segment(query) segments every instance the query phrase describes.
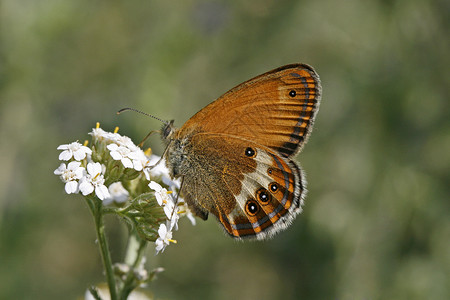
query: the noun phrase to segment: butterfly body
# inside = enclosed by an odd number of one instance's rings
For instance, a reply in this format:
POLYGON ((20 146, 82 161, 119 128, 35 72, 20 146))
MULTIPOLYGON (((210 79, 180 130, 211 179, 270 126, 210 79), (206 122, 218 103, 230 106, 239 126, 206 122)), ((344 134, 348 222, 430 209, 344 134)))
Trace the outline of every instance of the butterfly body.
POLYGON ((281 67, 256 77, 237 86, 201 110, 184 124, 180 129, 175 129, 172 122, 166 124, 162 131, 163 139, 168 143, 165 158, 172 177, 177 178, 181 177, 183 181, 181 193, 192 211, 202 219, 206 219, 210 213, 216 217, 230 236, 237 238, 251 238, 264 239, 287 227, 300 211, 305 193, 305 181, 303 173, 291 157, 298 153, 309 134, 318 108, 320 97, 320 81, 314 70, 307 65, 297 64, 281 67))

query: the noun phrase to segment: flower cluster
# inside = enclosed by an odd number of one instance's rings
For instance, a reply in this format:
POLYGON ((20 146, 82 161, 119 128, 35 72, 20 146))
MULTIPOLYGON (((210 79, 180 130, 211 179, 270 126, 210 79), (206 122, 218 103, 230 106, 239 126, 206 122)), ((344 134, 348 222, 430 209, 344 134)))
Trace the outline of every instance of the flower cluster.
POLYGON ((90 161, 92 150, 78 142, 72 142, 74 143, 59 146, 57 150, 64 150, 59 156, 59 160, 70 161, 73 157, 74 161, 69 162, 67 166, 63 162, 54 172, 55 175, 60 175, 60 177, 65 184, 65 190, 68 194, 81 192, 85 196, 90 194, 95 191, 96 196, 101 200, 103 200, 110 197, 109 191, 104 184, 104 176, 105 166, 97 162, 90 161), (82 161, 85 161, 89 161, 86 165, 86 167, 82 166, 82 161))
POLYGON ((172 237, 172 231, 177 229, 178 218, 182 215, 187 215, 194 225, 195 221, 183 199, 178 197, 176 192, 180 187, 180 182, 171 179, 163 161, 157 155, 150 155, 150 151, 144 151, 133 143, 129 137, 118 134, 117 129, 113 133, 104 131, 98 125, 89 133, 92 137, 91 148, 87 142, 83 145, 78 142, 62 145, 56 149, 62 150, 58 158, 63 162, 54 172, 65 184, 65 190, 67 194, 80 193, 84 196, 92 198, 96 201, 101 201, 103 205, 111 208, 108 212, 115 212, 134 225, 139 234, 148 240, 155 241, 156 247, 156 253, 162 252, 170 242, 176 242, 172 237), (160 185, 164 184, 167 188, 160 185))

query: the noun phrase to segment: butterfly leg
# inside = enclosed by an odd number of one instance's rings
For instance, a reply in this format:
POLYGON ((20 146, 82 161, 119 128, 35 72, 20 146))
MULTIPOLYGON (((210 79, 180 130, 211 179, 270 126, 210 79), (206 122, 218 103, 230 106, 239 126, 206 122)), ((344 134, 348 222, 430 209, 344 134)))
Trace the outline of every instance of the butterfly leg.
POLYGON ((160 133, 160 131, 158 130, 153 130, 151 131, 150 131, 138 145, 138 147, 142 148, 144 143, 152 134, 156 133, 160 133))

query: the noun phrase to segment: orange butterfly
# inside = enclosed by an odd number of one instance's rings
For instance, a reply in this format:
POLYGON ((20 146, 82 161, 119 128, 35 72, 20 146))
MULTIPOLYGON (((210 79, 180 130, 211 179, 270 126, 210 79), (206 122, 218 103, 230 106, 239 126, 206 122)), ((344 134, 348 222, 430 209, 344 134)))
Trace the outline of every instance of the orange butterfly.
POLYGON ((304 64, 290 64, 265 73, 247 81, 232 89, 194 115, 179 129, 173 128, 173 121, 166 123, 162 131, 162 136, 167 145, 164 157, 173 178, 182 178, 181 194, 195 215, 205 220, 210 212, 216 217, 229 235, 235 238, 248 238, 265 239, 286 228, 301 210, 305 193, 305 176, 301 169, 292 159, 301 149, 310 134, 319 105, 321 96, 321 87, 319 77, 312 67, 304 64))

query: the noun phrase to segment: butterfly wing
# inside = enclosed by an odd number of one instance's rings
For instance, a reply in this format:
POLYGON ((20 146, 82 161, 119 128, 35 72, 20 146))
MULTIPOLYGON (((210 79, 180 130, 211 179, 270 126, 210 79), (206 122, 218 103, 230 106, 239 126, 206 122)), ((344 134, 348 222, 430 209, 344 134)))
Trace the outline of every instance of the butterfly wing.
POLYGON ((301 149, 310 133, 319 105, 321 90, 319 77, 310 66, 302 64, 294 64, 281 67, 256 77, 237 86, 200 111, 189 120, 173 135, 164 135, 172 139, 168 152, 168 164, 173 176, 183 176, 183 194, 187 202, 197 215, 205 219, 211 213, 216 216, 227 232, 232 236, 238 238, 253 237, 259 239, 263 239, 285 228, 301 210, 305 188, 304 177, 299 167, 290 158, 301 149))
POLYGON ((245 82, 232 89, 200 111, 184 124, 180 131, 185 135, 193 131, 199 132, 220 133, 244 138, 264 146, 286 157, 294 155, 301 149, 310 133, 319 105, 321 94, 320 79, 312 67, 304 64, 291 64, 270 71, 245 82))
POLYGON ((227 233, 236 238, 251 238, 264 239, 287 227, 293 219, 301 210, 302 200, 305 192, 303 175, 298 166, 288 158, 283 157, 266 147, 245 139, 222 134, 201 133, 192 136, 188 155, 189 167, 185 172, 183 187, 183 194, 187 202, 197 215, 205 219, 208 213, 215 215, 227 233))

